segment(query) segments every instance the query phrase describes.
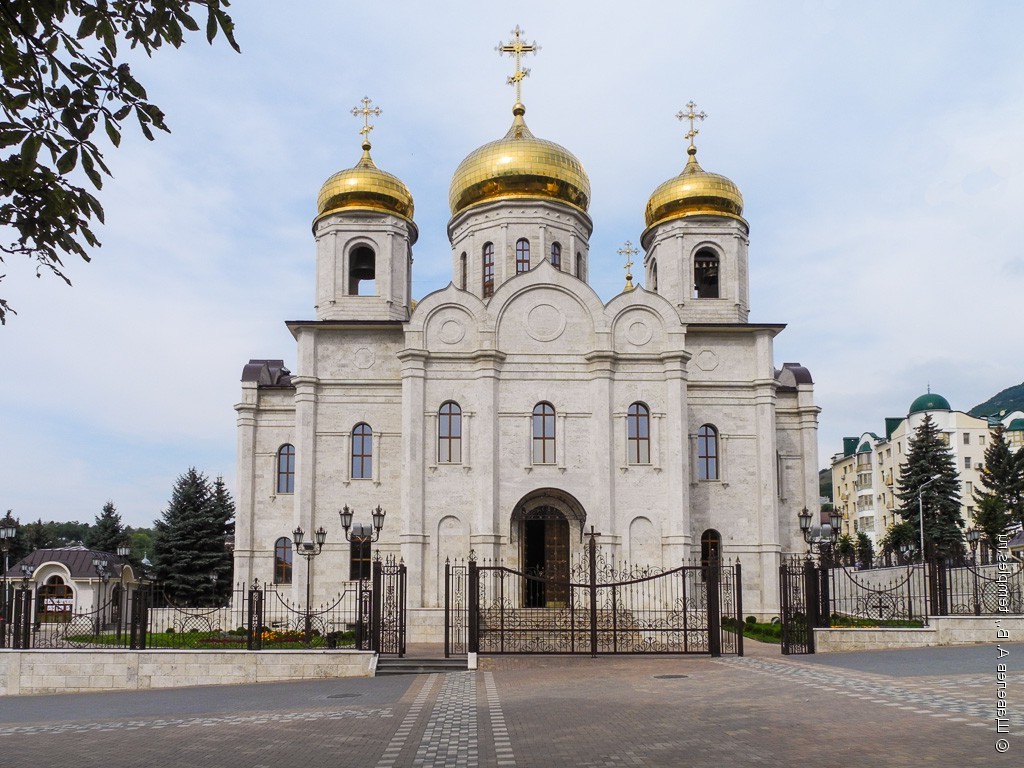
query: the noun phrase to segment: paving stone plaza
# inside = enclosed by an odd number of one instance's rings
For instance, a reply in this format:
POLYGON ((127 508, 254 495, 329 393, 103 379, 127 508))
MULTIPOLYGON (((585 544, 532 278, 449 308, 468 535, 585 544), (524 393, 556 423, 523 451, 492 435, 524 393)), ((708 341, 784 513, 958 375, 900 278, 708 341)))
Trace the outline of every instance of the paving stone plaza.
POLYGON ((776 648, 750 642, 746 657, 484 657, 478 671, 135 692, 0 698, 0 766, 41 765, 69 759, 76 768, 167 767, 182 768, 279 768, 283 766, 349 766, 391 768, 430 766, 575 766, 593 768, 628 766, 809 766, 840 762, 862 766, 1020 766, 1024 745, 1024 644, 1004 645, 1009 655, 998 661, 996 645, 781 657, 776 648), (1005 733, 996 733, 997 663, 1008 663, 1005 733))

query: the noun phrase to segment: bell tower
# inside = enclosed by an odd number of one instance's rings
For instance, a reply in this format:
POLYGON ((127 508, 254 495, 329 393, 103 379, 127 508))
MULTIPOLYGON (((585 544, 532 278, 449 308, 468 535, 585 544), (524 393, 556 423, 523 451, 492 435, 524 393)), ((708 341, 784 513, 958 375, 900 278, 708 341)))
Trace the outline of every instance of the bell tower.
POLYGON ((353 109, 351 114, 362 118, 362 157, 354 167, 334 174, 323 185, 318 196, 317 215, 312 227, 317 249, 316 314, 318 320, 407 320, 410 311, 412 248, 419 234, 413 219, 413 199, 404 183, 395 176, 377 168, 370 155, 369 133, 373 128, 369 117, 382 114, 379 107, 371 107, 371 99, 364 97, 360 106, 353 109))
POLYGON ((674 304, 684 322, 746 322, 749 314, 748 225, 742 216, 743 200, 739 188, 725 176, 704 171, 696 160, 695 136, 699 133, 694 121, 705 119, 705 112, 695 112, 696 105, 692 101, 687 104, 687 111, 678 113, 676 118, 689 121, 687 163, 680 174, 659 186, 650 197, 645 210, 646 229, 640 239, 644 249, 645 287, 663 295, 674 304))

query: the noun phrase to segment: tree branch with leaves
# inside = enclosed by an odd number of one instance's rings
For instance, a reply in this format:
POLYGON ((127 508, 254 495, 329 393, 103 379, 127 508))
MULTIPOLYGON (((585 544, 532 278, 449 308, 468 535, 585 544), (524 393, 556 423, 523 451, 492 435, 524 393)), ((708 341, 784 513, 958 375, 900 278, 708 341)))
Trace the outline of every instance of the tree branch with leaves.
MULTIPOLYGON (((101 190, 104 176, 112 175, 93 136, 101 123, 108 142, 119 147, 124 124, 133 116, 145 138, 154 140, 154 131, 169 132, 162 109, 148 100, 146 88, 133 77, 129 64, 119 55, 119 45, 141 49, 149 56, 165 45, 180 48, 188 33, 198 32, 202 20, 209 43, 220 33, 237 52, 233 23, 226 11, 230 0, 0 0, 0 68, 4 72, 0 92, 0 262, 8 255, 25 256, 35 261, 37 277, 48 271, 70 285, 63 260, 68 254, 90 262, 90 251, 101 245, 92 228, 94 221, 104 222, 103 207, 90 189, 101 190)), ((0 297, 0 325, 14 312, 6 299, 0 297)))

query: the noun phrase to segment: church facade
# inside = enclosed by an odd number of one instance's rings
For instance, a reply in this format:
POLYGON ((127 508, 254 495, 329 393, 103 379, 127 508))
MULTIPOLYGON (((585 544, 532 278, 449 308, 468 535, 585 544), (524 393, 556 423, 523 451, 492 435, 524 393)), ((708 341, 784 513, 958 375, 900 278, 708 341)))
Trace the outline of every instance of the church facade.
MULTIPOLYGON (((365 571, 369 556, 393 554, 408 564, 409 640, 438 639, 445 559, 475 556, 554 578, 566 578, 592 527, 606 556, 618 563, 670 567, 704 557, 739 558, 744 568, 743 611, 764 616, 778 614, 778 565, 785 554, 804 550, 796 513, 817 506, 817 416, 811 376, 799 363, 774 367, 773 339, 785 326, 748 322, 748 231, 738 187, 725 177, 702 170, 695 156, 692 104, 689 158, 683 171, 653 191, 642 236, 644 283, 605 302, 589 287, 590 183, 582 164, 565 147, 533 136, 518 98, 507 135, 470 153, 453 174, 449 197, 452 282, 416 302, 411 295, 413 251, 418 232, 407 187, 372 161, 365 123, 362 159, 323 184, 313 227, 316 250, 316 304, 313 318, 286 323, 298 344, 294 373, 279 360, 253 360, 244 368, 238 414, 238 472, 235 580, 291 583, 300 599, 309 580, 314 603, 324 600, 365 571), (348 543, 337 514, 346 505, 369 534, 370 512, 379 505, 388 513, 378 541, 348 543), (322 554, 310 561, 292 556, 291 530, 301 526, 308 539, 321 525, 327 532, 322 554)), ((374 114, 365 99, 360 115, 374 114)))

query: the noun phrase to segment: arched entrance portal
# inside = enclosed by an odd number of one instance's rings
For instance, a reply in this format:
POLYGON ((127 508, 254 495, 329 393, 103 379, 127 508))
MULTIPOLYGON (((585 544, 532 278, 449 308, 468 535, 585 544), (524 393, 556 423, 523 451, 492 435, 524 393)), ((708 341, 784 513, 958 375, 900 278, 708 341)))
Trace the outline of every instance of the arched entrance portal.
POLYGON ((575 531, 578 523, 579 540, 581 540, 586 514, 579 502, 570 494, 554 489, 539 489, 524 497, 517 505, 511 520, 513 542, 518 542, 519 565, 527 575, 541 577, 545 580, 527 580, 522 600, 525 607, 546 608, 564 607, 568 599, 568 583, 570 579, 570 562, 575 531))

